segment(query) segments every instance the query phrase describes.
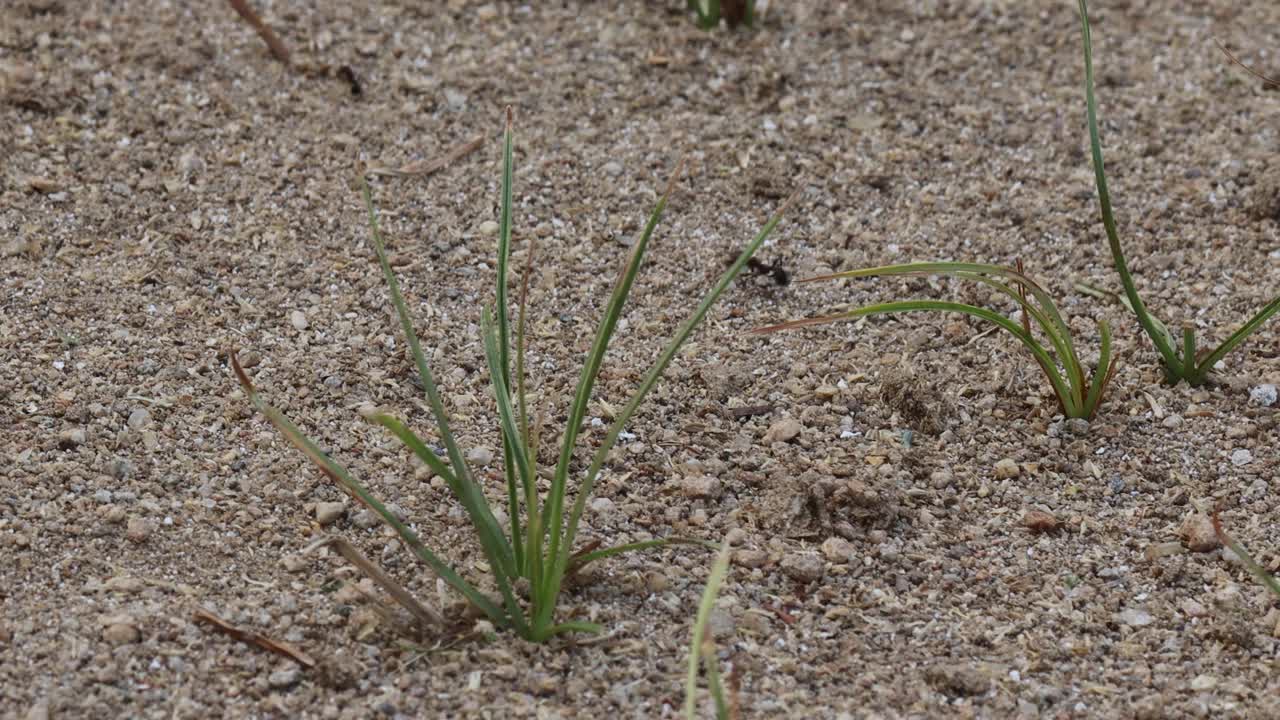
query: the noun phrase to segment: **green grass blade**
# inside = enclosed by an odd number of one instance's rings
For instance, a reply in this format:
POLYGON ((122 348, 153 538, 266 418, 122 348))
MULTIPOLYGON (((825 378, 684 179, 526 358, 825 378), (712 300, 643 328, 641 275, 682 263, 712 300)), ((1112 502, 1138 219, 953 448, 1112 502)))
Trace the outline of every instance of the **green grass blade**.
POLYGON ((1228 338, 1201 361, 1197 363, 1196 374, 1203 376, 1207 376, 1217 362, 1246 339, 1271 317, 1280 311, 1280 297, 1277 297, 1234 332, 1228 338))
POLYGON ((1079 0, 1079 5, 1085 72, 1085 86, 1087 118, 1091 152, 1102 218, 1114 264, 1122 282, 1129 304, 1138 320, 1158 350, 1166 367, 1176 376, 1181 377, 1194 363, 1194 358, 1179 359, 1167 332, 1161 333, 1138 293, 1121 247, 1106 178, 1097 120, 1097 106, 1094 89, 1091 36, 1086 0, 1079 0))
POLYGON ((1212 521, 1215 532, 1220 542, 1228 547, 1237 555, 1248 570, 1252 574, 1274 594, 1280 599, 1280 582, 1270 573, 1252 558, 1245 548, 1224 530, 1217 512, 1212 515, 1212 521))
MULTIPOLYGON (((463 505, 477 533, 483 551, 492 569, 492 574, 506 605, 508 624, 522 635, 528 636, 528 628, 517 600, 511 587, 510 578, 515 577, 513 551, 491 511, 481 489, 471 480, 462 480, 443 475, 455 495, 463 505)), ((384 414, 374 415, 374 420, 388 429, 419 458, 430 465, 434 453, 410 430, 396 419, 384 414)))
POLYGON ((680 544, 687 545, 695 545, 707 548, 714 549, 718 547, 714 543, 694 538, 672 537, 624 544, 584 553, 573 554, 567 571, 572 572, 579 571, 592 562, 627 553, 680 544))
MULTIPOLYGON (((701 651, 708 628, 709 619, 721 586, 728 573, 730 550, 729 543, 725 540, 710 571, 695 620, 690 648, 686 680, 686 695, 684 713, 687 720, 694 720, 696 716, 697 681, 699 661, 703 655, 701 651)), ((708 660, 708 667, 716 661, 713 654, 708 660)), ((721 703, 717 700, 718 709, 721 703)))
POLYGON ((569 564, 569 555, 585 505, 591 495, 595 481, 609 453, 627 423, 647 394, 658 381, 683 344, 705 317, 707 313, 777 226, 788 208, 795 200, 798 194, 793 194, 778 209, 728 269, 722 275, 714 287, 703 298, 699 305, 680 327, 648 372, 628 402, 618 414, 597 451, 580 487, 571 512, 562 547, 555 545, 556 535, 552 536, 552 550, 548 555, 558 564, 548 581, 555 585, 547 590, 553 599, 559 593, 559 582, 569 564))
POLYGON ((836 315, 804 319, 756 329, 751 332, 762 334, 801 327, 823 324, 870 315, 925 311, 958 312, 991 322, 1018 338, 1037 359, 1068 417, 1083 417, 1083 409, 1074 400, 1048 352, 1020 326, 1008 318, 992 311, 966 304, 929 300, 914 300, 870 305, 836 315))
POLYGON ((445 447, 456 475, 461 478, 469 478, 470 474, 460 449, 451 430, 441 397, 415 331, 396 278, 391 268, 385 249, 385 244, 378 222, 367 180, 362 178, 362 188, 375 249, 389 292, 422 384, 426 392, 441 440, 445 447))
POLYGON ((1112 374, 1111 347, 1111 333, 1108 323, 1104 320, 1099 320, 1098 325, 1101 338, 1099 362, 1095 369, 1088 393, 1084 400, 1083 410, 1088 413, 1087 418, 1092 419, 1103 398, 1108 383, 1112 374))
POLYGON ((510 328, 507 292, 508 270, 512 229, 513 179, 513 153, 514 137, 512 111, 509 105, 506 111, 506 124, 504 135, 503 166, 497 258, 496 287, 495 298, 499 339, 500 376, 505 386, 511 387, 510 368, 510 328))
MULTIPOLYGON (((520 430, 511 399, 511 389, 502 378, 500 367, 499 330, 495 327, 492 315, 486 307, 482 315, 482 334, 486 358, 488 362, 502 431, 506 475, 513 550, 517 559, 518 571, 524 571, 526 560, 524 553, 522 532, 520 526, 520 511, 519 496, 521 488, 531 475, 529 463, 525 453, 525 439, 520 436, 520 430)), ((530 512, 538 511, 535 506, 530 512)))
POLYGON ((334 461, 281 412, 262 399, 239 364, 237 358, 232 354, 232 365, 242 387, 256 408, 296 447, 300 450, 340 488, 381 517, 397 534, 409 549, 447 583, 456 589, 495 623, 503 628, 511 626, 505 613, 459 575, 447 564, 425 546, 414 532, 392 513, 338 463, 334 461))
MULTIPOLYGON (((1052 333, 1048 322, 1040 322, 1047 334, 1059 336, 1065 340, 1068 354, 1074 355, 1070 330, 1047 291, 1026 274, 1010 267, 978 263, 950 262, 917 262, 852 270, 806 279, 801 282, 812 282, 824 280, 886 276, 908 276, 938 274, 957 275, 964 273, 979 275, 993 275, 1026 288, 1036 300, 1045 316, 1051 320, 1058 332, 1052 333)), ((1016 294, 1001 289, 1021 304, 1026 305, 1016 294)))
MULTIPOLYGON (((563 442, 543 512, 544 523, 549 534, 547 560, 553 569, 560 554, 567 555, 572 541, 571 535, 562 553, 561 549, 566 485, 573 453, 596 379, 622 310, 643 260, 648 244, 669 200, 682 167, 682 161, 677 167, 666 189, 653 210, 626 264, 620 273, 596 332, 592 347, 582 370, 565 428, 563 442)), ((554 599, 558 592, 560 569, 546 574, 544 581, 548 585, 537 590, 547 616, 539 619, 541 623, 549 623, 549 615, 554 609, 554 599)))

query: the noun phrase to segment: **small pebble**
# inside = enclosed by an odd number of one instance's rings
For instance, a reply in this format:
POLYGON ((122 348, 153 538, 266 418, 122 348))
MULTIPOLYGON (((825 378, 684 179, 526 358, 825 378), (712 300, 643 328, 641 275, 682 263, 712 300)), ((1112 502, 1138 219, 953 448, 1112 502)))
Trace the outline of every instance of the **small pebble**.
POLYGON ((830 562, 834 564, 846 564, 852 560, 855 552, 854 546, 848 541, 839 537, 830 537, 822 543, 821 548, 824 557, 830 562))
POLYGON ((769 561, 769 557, 768 553, 762 550, 752 549, 740 549, 733 553, 732 560, 735 565, 751 569, 760 568, 766 565, 769 561))
POLYGON ((1231 464, 1238 467, 1250 464, 1253 459, 1252 453, 1247 449, 1238 449, 1233 451, 1230 457, 1231 464))
POLYGON ((105 627, 102 632, 102 639, 106 642, 114 646, 136 643, 140 638, 140 632, 133 624, 115 623, 105 627))
POLYGON ((290 668, 275 671, 271 673, 268 678, 268 685, 274 689, 282 689, 290 687, 294 685, 299 681, 301 674, 297 668, 290 668))
POLYGON ((719 479, 713 476, 701 475, 703 476, 685 477, 680 480, 680 489, 685 496, 694 499, 714 499, 720 497, 723 491, 723 485, 719 479))
POLYGON ((500 224, 492 220, 486 220, 481 223, 478 229, 480 234, 487 237, 496 237, 500 228, 500 224))
POLYGON ((821 557, 815 554, 806 552, 796 552, 784 556, 780 565, 782 571, 788 576, 795 580, 802 582, 813 582, 822 578, 825 572, 825 564, 821 557))
POLYGON ((618 161, 609 161, 604 164, 602 168, 605 173, 615 177, 619 175, 623 172, 623 167, 618 161))
POLYGON ((1007 479, 1017 477, 1020 472, 1018 464, 1010 458, 1005 458, 998 461, 994 467, 994 474, 997 479, 1007 479))
POLYGON ((1059 525, 1057 518, 1050 513, 1039 510, 1029 510, 1024 515, 1022 519, 1022 524, 1029 529, 1038 533, 1047 532, 1055 530, 1059 525))
POLYGON ((306 559, 298 555, 287 555, 283 558, 282 563, 286 571, 290 573, 296 573, 301 571, 307 567, 307 563, 306 559))
POLYGON ((1123 624, 1135 627, 1141 627, 1149 625, 1154 622, 1154 618, 1145 610, 1138 608, 1127 608, 1118 614, 1117 619, 1123 624))
POLYGON ((594 513, 601 514, 606 514, 610 512, 614 509, 615 505, 614 501, 606 497, 597 497, 591 503, 591 509, 594 513))
POLYGON ((316 505, 315 512, 316 520, 320 525, 325 526, 332 524, 344 516, 346 512, 345 504, 340 502, 321 502, 316 505))
POLYGON ((85 430, 81 428, 75 428, 62 431, 59 435, 59 447, 63 449, 69 449, 84 444, 87 440, 87 435, 85 430))
POLYGON ((128 521, 125 534, 127 539, 137 544, 144 543, 155 530, 155 524, 151 521, 138 517, 131 517, 128 521))
POLYGON ((137 408, 132 411, 129 416, 127 422, 130 428, 136 430, 142 430, 149 426, 152 420, 151 414, 144 408, 137 408))
POLYGON ((1206 674, 1202 674, 1197 676, 1191 681, 1190 686, 1193 691, 1204 691, 1211 690, 1217 686, 1218 680, 1214 677, 1206 674))
POLYGON ((804 428, 799 421, 793 418, 788 417, 775 422, 768 430, 765 436, 764 440, 766 444, 776 442, 789 442, 797 437, 804 428))
POLYGON ((1277 400, 1277 386, 1273 384, 1261 384, 1250 389, 1249 394, 1251 402, 1265 407, 1269 407, 1275 404, 1277 400))
POLYGON ((1194 552, 1211 552, 1217 549, 1221 545, 1215 532, 1211 519, 1201 513, 1193 513, 1186 518, 1179 529, 1179 535, 1183 540, 1187 548, 1194 552))
POLYGON ((1169 429, 1175 429, 1181 426, 1184 421, 1182 416, 1178 414, 1172 414, 1165 417, 1161 422, 1162 426, 1169 429))
POLYGON ((370 529, 381 523, 382 519, 377 514, 370 510, 365 509, 360 511, 354 516, 352 521, 358 528, 365 529, 370 529))
POLYGON ((491 463, 494 458, 494 454, 492 450, 484 447, 474 447, 467 453, 467 461, 478 465, 485 466, 491 463))
POLYGON ((290 323, 297 331, 301 332, 307 329, 309 325, 309 322, 306 316, 302 311, 295 310, 290 313, 290 323))

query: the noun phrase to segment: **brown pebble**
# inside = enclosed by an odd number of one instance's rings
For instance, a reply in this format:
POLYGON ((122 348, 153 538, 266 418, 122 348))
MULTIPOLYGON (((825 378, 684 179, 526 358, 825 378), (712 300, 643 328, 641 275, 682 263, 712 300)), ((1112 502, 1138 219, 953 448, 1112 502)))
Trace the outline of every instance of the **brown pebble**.
POLYGON ((1060 524, 1056 517, 1050 513, 1039 510, 1029 510, 1024 515, 1022 519, 1022 524, 1034 532, 1041 533, 1056 530, 1060 524))
POLYGON ((804 428, 799 421, 793 418, 783 418, 772 425, 767 432, 764 438, 766 444, 777 442, 789 442, 797 437, 804 428))
POLYGON ((140 638, 140 634, 138 630, 135 626, 128 624, 117 623, 109 625, 102 630, 102 639, 106 642, 114 646, 136 643, 140 638))
POLYGON ((749 568, 758 568, 762 567, 768 563, 769 557, 768 553, 762 550, 748 549, 742 549, 733 553, 733 563, 739 566, 749 568))
POLYGON ((1179 530, 1179 535, 1187 548, 1194 552, 1211 552, 1219 548, 1221 544, 1214 530, 1212 522, 1207 516, 1198 513, 1194 513, 1187 516, 1179 530))
POLYGON ((155 528, 154 523, 143 518, 135 517, 131 517, 128 521, 125 534, 126 538, 135 543, 141 544, 146 541, 155 528))
POLYGON ((344 504, 340 502, 322 502, 316 504, 315 511, 315 516, 318 523, 323 526, 329 525, 335 522, 344 516, 346 512, 346 508, 344 504))

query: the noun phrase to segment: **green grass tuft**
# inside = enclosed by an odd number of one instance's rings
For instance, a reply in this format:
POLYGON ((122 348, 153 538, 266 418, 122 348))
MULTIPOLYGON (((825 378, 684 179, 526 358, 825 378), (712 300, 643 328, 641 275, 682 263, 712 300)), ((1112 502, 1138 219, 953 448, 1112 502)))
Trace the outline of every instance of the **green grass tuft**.
POLYGON ((1112 359, 1110 328, 1104 320, 1098 322, 1101 344, 1099 364, 1090 378, 1077 354, 1070 329, 1047 292, 1019 268, 1011 268, 985 264, 950 262, 924 262, 854 270, 810 279, 804 282, 880 276, 940 274, 978 282, 992 288, 1020 305, 1022 320, 1021 324, 1001 314, 968 304, 931 300, 912 300, 869 305, 836 315, 804 319, 758 329, 752 332, 767 333, 877 314, 929 311, 963 313, 992 323, 1015 337, 1032 353, 1050 384, 1065 415, 1071 418, 1092 418, 1100 405, 1116 366, 1112 359), (1046 349, 1032 330, 1032 319, 1042 335, 1048 338, 1050 347, 1046 349))
POLYGON ((574 469, 574 452, 601 366, 649 244, 679 176, 679 166, 651 214, 614 286, 577 384, 558 457, 551 469, 549 490, 538 488, 541 421, 531 421, 525 381, 524 346, 528 273, 533 263, 526 263, 515 330, 515 374, 512 370, 512 335, 507 296, 511 229, 514 130, 508 109, 504 143, 495 304, 481 312, 483 343, 499 419, 504 461, 508 528, 503 528, 459 446, 388 257, 367 181, 362 185, 373 244, 413 362, 416 367, 435 422, 435 435, 446 450, 442 459, 404 423, 386 413, 371 414, 370 419, 386 428, 442 479, 465 510, 486 559, 499 598, 484 593, 421 540, 411 528, 396 517, 356 479, 259 394, 233 354, 231 361, 237 377, 254 405, 335 484, 380 516, 397 534, 411 552, 497 626, 537 643, 566 632, 598 632, 597 624, 579 621, 557 622, 556 609, 566 576, 591 562, 626 552, 691 541, 679 538, 658 539, 599 549, 573 550, 586 504, 608 455, 629 420, 696 327, 780 221, 788 202, 779 208, 678 329, 615 419, 585 472, 574 469))
POLYGON ((1167 382, 1174 385, 1183 380, 1192 386, 1200 386, 1208 381, 1210 372, 1221 359, 1239 345, 1280 309, 1280 296, 1275 298, 1235 331, 1221 344, 1209 352, 1197 351, 1194 328, 1191 323, 1183 323, 1181 342, 1177 341, 1164 324, 1150 313, 1138 293, 1119 240, 1105 173, 1097 120, 1097 105, 1095 96, 1091 36, 1086 0, 1079 0, 1079 5, 1085 73, 1085 91, 1091 152, 1103 224, 1116 270, 1120 277, 1128 301, 1126 305, 1132 310, 1159 353, 1167 382))

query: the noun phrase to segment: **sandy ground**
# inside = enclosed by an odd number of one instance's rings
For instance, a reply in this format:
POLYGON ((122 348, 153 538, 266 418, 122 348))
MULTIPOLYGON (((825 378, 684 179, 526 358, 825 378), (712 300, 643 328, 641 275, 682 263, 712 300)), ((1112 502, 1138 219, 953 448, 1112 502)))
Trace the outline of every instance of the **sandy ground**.
MULTIPOLYGON (((433 605, 440 601, 436 580, 357 507, 322 528, 316 509, 345 499, 247 405, 223 354, 238 346, 261 390, 475 578, 480 557, 455 503, 355 408, 375 402, 422 428, 429 422, 378 275, 352 180, 359 166, 397 167, 434 158, 478 135, 485 144, 429 178, 380 179, 375 186, 400 277, 467 447, 499 450, 476 325, 491 288, 502 107, 518 117, 516 263, 538 237, 531 358, 540 406, 559 421, 612 276, 682 151, 690 159, 601 380, 593 418, 620 404, 686 310, 790 191, 802 196, 761 257, 798 275, 925 258, 1025 264, 1060 300, 1088 360, 1096 358, 1095 318, 1110 318, 1125 358, 1106 403, 1088 428, 1062 421, 1034 362, 1009 339, 956 316, 881 318, 760 338, 749 328, 854 304, 919 295, 989 302, 988 293, 941 279, 778 286, 765 276, 738 281, 641 411, 599 485, 584 534, 611 543, 675 534, 736 540, 735 563, 712 622, 746 717, 1280 717, 1278 604, 1220 548, 1194 553, 1178 530, 1211 507, 1266 565, 1277 567, 1277 407, 1250 400, 1250 389, 1280 382, 1280 324, 1273 322, 1225 362, 1216 388, 1167 387, 1139 327, 1118 307, 1075 292, 1077 281, 1118 290, 1104 245, 1086 152, 1076 14, 1073 2, 776 2, 755 32, 699 32, 678 3, 256 2, 309 72, 288 72, 223 3, 11 1, 0 4, 0 279, 0 548, 0 715, 7 717, 675 717, 682 698, 684 651, 711 553, 685 547, 604 562, 564 599, 563 617, 596 619, 607 634, 534 646, 512 637, 421 639, 430 652, 409 649, 360 593, 357 574, 333 553, 300 554, 320 534, 344 535, 433 605), (311 671, 194 622, 196 608, 301 648, 322 664, 311 671), (1059 529, 1039 533, 1024 520, 1032 509, 1052 514, 1059 529)), ((1099 2, 1093 10, 1103 132, 1121 226, 1144 295, 1171 327, 1189 318, 1214 339, 1280 291, 1280 97, 1226 62, 1214 37, 1265 72, 1279 73, 1280 7, 1272 3, 1099 2)))

